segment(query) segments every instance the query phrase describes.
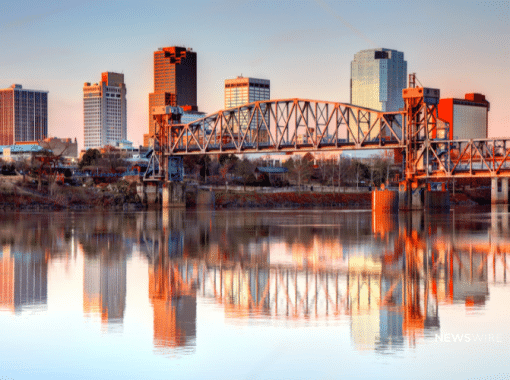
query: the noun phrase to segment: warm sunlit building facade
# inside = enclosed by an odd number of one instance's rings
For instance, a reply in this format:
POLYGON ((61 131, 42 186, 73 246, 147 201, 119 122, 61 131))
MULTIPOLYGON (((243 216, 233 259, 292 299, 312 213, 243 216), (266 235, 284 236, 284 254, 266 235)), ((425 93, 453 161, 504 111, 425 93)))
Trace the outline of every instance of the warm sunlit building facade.
POLYGON ((12 145, 17 142, 28 141, 35 141, 46 138, 48 133, 48 91, 29 90, 23 89, 21 85, 17 84, 13 84, 10 88, 4 89, 0 89, 0 145, 12 145))
MULTIPOLYGON (((270 100, 270 80, 253 78, 247 78, 240 76, 236 78, 225 80, 225 100, 224 104, 226 109, 241 106, 245 104, 257 101, 270 100)), ((242 111, 240 117, 240 130, 246 130, 248 121, 248 111, 242 111)), ((249 127, 255 128, 257 123, 253 120, 249 127)), ((238 129, 234 127, 234 133, 238 133, 238 129)))
POLYGON ((124 83, 124 74, 108 72, 103 72, 101 81, 95 84, 85 83, 83 89, 84 135, 84 141, 85 149, 94 148, 99 148, 119 140, 123 140, 127 138, 127 132, 126 87, 124 83))
POLYGON ((160 48, 154 52, 154 92, 149 94, 149 110, 148 133, 144 135, 144 146, 148 146, 156 131, 155 122, 153 118, 153 109, 156 107, 173 106, 188 106, 189 111, 197 111, 197 53, 188 48, 175 46, 160 48))
POLYGON ((225 107, 226 109, 243 105, 244 104, 257 101, 268 100, 270 99, 270 81, 265 79, 247 78, 240 76, 240 77, 225 80, 225 107))

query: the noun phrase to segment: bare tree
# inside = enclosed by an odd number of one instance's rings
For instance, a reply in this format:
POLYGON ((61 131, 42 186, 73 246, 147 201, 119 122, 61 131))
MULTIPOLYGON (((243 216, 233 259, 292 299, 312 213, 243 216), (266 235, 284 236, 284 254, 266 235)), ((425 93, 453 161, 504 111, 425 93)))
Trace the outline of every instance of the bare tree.
POLYGON ((69 149, 72 144, 71 142, 63 142, 58 141, 61 145, 57 150, 57 139, 49 140, 41 140, 37 143, 44 149, 42 151, 32 156, 31 163, 32 170, 35 171, 38 178, 38 191, 42 191, 42 181, 43 177, 47 178, 50 195, 53 195, 55 190, 55 184, 58 173, 57 169, 62 158, 69 149), (58 151, 58 154, 53 153, 58 151))
POLYGON ((235 168, 234 170, 236 175, 238 176, 242 179, 244 187, 244 191, 246 191, 246 185, 250 180, 254 179, 254 176, 255 164, 246 158, 242 159, 244 160, 240 160, 235 163, 235 168))
POLYGON ((288 168, 290 176, 296 181, 298 186, 298 190, 301 191, 302 183, 309 180, 313 172, 313 155, 309 153, 301 157, 301 156, 287 160, 285 166, 288 168))

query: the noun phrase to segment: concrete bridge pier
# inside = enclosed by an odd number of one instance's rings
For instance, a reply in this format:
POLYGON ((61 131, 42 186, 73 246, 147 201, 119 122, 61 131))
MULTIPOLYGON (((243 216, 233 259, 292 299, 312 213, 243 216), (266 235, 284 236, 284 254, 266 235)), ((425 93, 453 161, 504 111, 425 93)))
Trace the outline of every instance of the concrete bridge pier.
POLYGON ((157 182, 143 182, 137 184, 137 192, 143 204, 148 206, 153 207, 159 204, 160 200, 159 189, 157 182))
POLYGON ((423 210, 425 205, 424 192, 423 194, 424 188, 422 187, 415 186, 410 182, 404 181, 399 185, 398 198, 398 208, 401 210, 423 210))
POLYGON ((399 185, 398 200, 398 208, 401 210, 430 210, 442 212, 450 210, 450 199, 448 190, 444 184, 440 189, 432 189, 430 184, 423 184, 419 185, 408 182, 403 182, 399 185))
POLYGON ((509 183, 509 179, 505 178, 493 177, 491 180, 491 204, 508 204, 509 183))
POLYGON ((164 181, 162 189, 162 208, 186 208, 185 190, 185 186, 183 182, 169 181, 164 181))

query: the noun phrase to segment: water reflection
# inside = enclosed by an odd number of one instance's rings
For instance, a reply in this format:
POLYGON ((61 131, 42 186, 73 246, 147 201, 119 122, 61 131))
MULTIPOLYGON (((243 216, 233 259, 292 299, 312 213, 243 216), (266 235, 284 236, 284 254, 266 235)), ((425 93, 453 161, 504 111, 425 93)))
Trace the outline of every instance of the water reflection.
MULTIPOLYGON (((455 211, 450 215, 433 215, 422 213, 402 213, 398 215, 332 211, 199 212, 179 210, 159 212, 87 214, 4 214, 0 234, 0 309, 19 313, 29 307, 43 311, 48 299, 48 268, 53 261, 82 263, 83 289, 83 314, 87 317, 98 317, 104 326, 123 325, 128 306, 140 313, 147 313, 140 304, 129 304, 128 284, 145 284, 152 319, 153 343, 156 350, 163 353, 180 348, 195 348, 198 318, 208 318, 198 312, 198 304, 203 300, 215 303, 227 319, 237 323, 244 320, 288 321, 289 326, 327 321, 346 321, 350 323, 351 343, 355 349, 394 352, 433 337, 441 331, 439 308, 462 303, 466 309, 484 308, 489 298, 489 284, 506 284, 507 272, 506 254, 510 249, 508 208, 495 207, 477 214, 455 211), (129 262, 146 265, 145 279, 127 274, 129 262)), ((61 273, 56 272, 54 280, 58 285, 61 273)))
POLYGON ((18 313, 27 308, 40 309, 46 305, 47 299, 47 261, 43 252, 39 251, 35 251, 24 254, 21 246, 11 245, 4 245, 0 257, 0 309, 6 309, 18 313))

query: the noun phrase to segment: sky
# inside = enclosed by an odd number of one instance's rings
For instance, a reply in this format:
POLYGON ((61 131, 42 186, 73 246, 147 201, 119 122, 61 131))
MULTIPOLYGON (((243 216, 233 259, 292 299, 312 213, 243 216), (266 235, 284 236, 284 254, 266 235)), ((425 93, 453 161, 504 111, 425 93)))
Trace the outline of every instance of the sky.
POLYGON ((197 52, 198 109, 209 114, 224 108, 224 80, 238 76, 261 78, 271 80, 271 98, 302 98, 349 103, 350 64, 357 51, 379 47, 403 51, 409 73, 415 72, 421 85, 440 89, 442 98, 463 98, 466 93, 483 93, 491 104, 489 115, 489 137, 510 136, 510 1, 385 1, 282 0, 152 1, 78 1, 74 0, 16 1, 0 2, 0 89, 16 83, 28 89, 49 91, 48 136, 77 138, 79 147, 83 148, 83 82, 100 82, 102 71, 124 72, 127 91, 127 138, 136 146, 143 143, 143 135, 148 129, 148 94, 153 91, 153 52, 163 46, 186 46, 197 52))

